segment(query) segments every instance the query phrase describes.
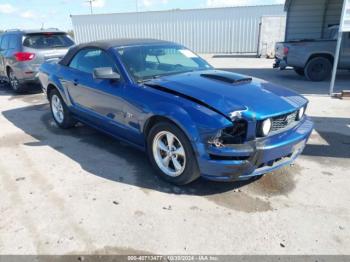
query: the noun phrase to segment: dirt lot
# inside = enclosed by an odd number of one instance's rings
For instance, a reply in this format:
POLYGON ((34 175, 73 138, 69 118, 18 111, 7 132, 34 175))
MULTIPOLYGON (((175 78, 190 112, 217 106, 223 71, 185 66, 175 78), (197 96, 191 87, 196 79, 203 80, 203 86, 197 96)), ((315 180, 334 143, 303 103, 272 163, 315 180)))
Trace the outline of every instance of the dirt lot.
MULTIPOLYGON (((350 254, 350 112, 350 101, 333 99, 323 96, 308 96, 310 103, 308 111, 315 123, 315 130, 303 155, 296 161, 295 165, 267 175, 260 179, 249 183, 217 183, 200 180, 186 187, 176 187, 161 181, 156 177, 143 153, 84 126, 64 131, 57 128, 52 119, 42 93, 15 96, 3 86, 0 91, 0 254, 74 254, 78 253, 119 254, 336 254, 350 254)), ((298 79, 289 72, 276 72, 270 69, 272 60, 217 58, 209 60, 218 67, 232 69, 265 78, 270 78, 305 93, 322 93, 315 84, 298 79)))

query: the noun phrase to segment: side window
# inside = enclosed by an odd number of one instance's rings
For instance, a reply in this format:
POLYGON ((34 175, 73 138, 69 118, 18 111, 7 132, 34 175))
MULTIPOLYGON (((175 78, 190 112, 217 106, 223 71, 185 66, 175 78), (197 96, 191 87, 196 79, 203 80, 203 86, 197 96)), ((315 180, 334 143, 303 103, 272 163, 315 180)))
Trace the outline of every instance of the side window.
POLYGON ((17 46, 17 41, 18 37, 15 35, 10 35, 9 38, 9 42, 8 46, 9 44, 8 48, 11 49, 16 49, 18 45, 17 46))
POLYGON ((73 68, 86 73, 92 74, 94 68, 103 67, 112 67, 115 71, 115 66, 113 61, 111 57, 104 51, 99 49, 92 49, 88 48, 90 49, 84 49, 78 52, 75 56, 70 63, 69 67, 73 68))
POLYGON ((8 45, 9 41, 8 42, 9 38, 9 35, 4 35, 2 39, 0 48, 3 50, 7 50, 8 49, 8 45))

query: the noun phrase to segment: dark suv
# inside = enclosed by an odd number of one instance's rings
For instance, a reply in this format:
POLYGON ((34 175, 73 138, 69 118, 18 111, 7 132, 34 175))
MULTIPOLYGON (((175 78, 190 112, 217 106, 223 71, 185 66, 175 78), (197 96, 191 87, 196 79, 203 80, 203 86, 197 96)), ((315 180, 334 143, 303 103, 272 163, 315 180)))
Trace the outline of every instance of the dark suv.
POLYGON ((55 60, 62 58, 66 53, 70 46, 74 45, 74 41, 64 32, 57 29, 35 30, 16 30, 8 30, 0 35, 0 78, 8 80, 10 85, 15 92, 20 92, 25 91, 28 83, 39 83, 37 76, 39 67, 44 61, 55 60))

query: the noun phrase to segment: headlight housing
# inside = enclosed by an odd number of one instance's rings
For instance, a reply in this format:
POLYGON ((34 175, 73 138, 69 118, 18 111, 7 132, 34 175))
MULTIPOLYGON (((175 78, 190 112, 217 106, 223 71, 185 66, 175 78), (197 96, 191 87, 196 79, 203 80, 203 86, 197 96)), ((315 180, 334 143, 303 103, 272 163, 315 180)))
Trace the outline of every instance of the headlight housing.
POLYGON ((272 125, 272 121, 269 117, 268 119, 263 120, 259 126, 258 131, 259 136, 263 136, 264 137, 268 135, 270 133, 272 125))
POLYGON ((219 147, 230 144, 241 144, 245 142, 247 134, 247 128, 248 124, 246 120, 241 119, 233 122, 233 125, 225 128, 219 131, 215 136, 210 139, 209 139, 208 143, 213 145, 217 147, 219 147))
POLYGON ((298 111, 297 116, 297 120, 301 120, 305 113, 305 107, 301 107, 298 111))

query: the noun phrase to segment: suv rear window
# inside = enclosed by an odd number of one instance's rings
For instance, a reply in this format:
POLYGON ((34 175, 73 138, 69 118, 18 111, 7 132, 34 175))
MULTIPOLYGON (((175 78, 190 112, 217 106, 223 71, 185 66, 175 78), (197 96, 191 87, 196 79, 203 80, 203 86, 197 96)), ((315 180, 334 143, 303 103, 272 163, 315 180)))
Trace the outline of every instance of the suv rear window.
POLYGON ((74 45, 74 43, 66 34, 52 33, 39 33, 37 34, 30 34, 26 35, 24 40, 23 42, 23 46, 38 49, 60 48, 65 48, 74 45))

